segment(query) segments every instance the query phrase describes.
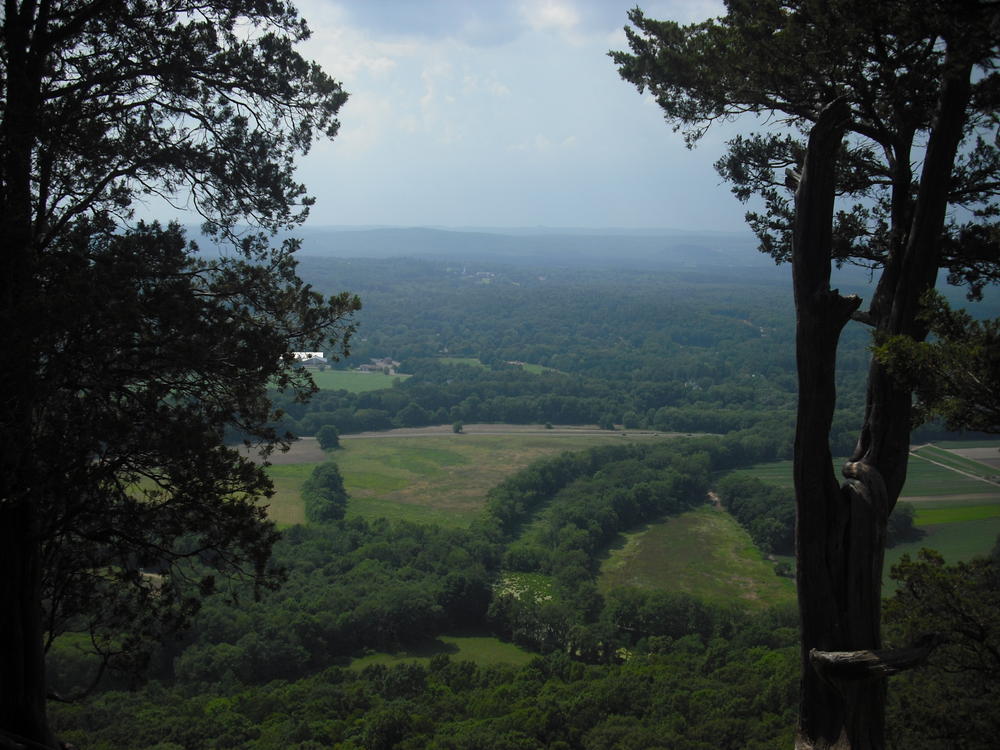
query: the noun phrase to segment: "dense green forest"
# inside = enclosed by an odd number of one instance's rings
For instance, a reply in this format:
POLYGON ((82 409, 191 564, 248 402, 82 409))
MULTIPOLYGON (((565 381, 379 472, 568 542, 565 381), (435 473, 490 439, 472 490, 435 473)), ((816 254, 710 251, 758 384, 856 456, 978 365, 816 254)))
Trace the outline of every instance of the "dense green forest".
MULTIPOLYGON (((669 431, 717 433, 706 437, 601 447, 538 461, 490 490, 480 517, 466 530, 343 516, 348 499, 334 463, 320 464, 302 490, 310 525, 288 527, 273 554, 286 580, 256 601, 250 588, 208 599, 180 638, 150 643, 144 671, 110 670, 91 697, 53 710, 60 735, 86 747, 511 748, 572 747, 768 748, 789 744, 794 718, 797 667, 795 611, 785 607, 752 609, 684 594, 624 587, 601 593, 596 583, 601 560, 620 533, 703 505, 711 488, 764 553, 790 554, 794 514, 790 492, 729 471, 789 456, 791 441, 791 312, 767 277, 746 288, 694 274, 503 269, 482 277, 433 261, 312 260, 317 286, 342 273, 365 292, 366 305, 353 356, 338 367, 389 355, 411 376, 381 391, 319 391, 307 405, 279 399, 287 428, 309 435, 329 425, 341 433, 456 421, 591 423, 669 431), (429 662, 350 668, 352 658, 434 643, 443 633, 489 633, 539 654, 528 666, 471 664, 438 652, 429 662), (551 369, 531 372, 507 361, 531 362, 551 369)), ((56 645, 51 662, 52 686, 67 697, 83 693, 93 680, 95 665, 67 639, 56 645)), ((864 337, 857 333, 845 349, 844 402, 856 407, 866 354, 864 337)), ((893 540, 914 535, 912 508, 894 513, 893 540)))
MULTIPOLYGON (((725 2, 725 16, 685 26, 628 11, 627 51, 609 52, 618 73, 657 106, 690 149, 719 121, 728 150, 715 169, 749 210, 745 217, 769 264, 740 233, 635 229, 652 221, 705 222, 637 199, 660 192, 640 175, 607 171, 636 157, 690 191, 679 161, 666 167, 611 105, 610 131, 585 133, 595 101, 613 102, 586 64, 566 66, 568 47, 611 38, 571 6, 515 9, 519 20, 430 8, 364 19, 363 2, 317 10, 317 36, 286 0, 84 2, 11 0, 0 22, 0 215, 6 262, 0 281, 0 442, 0 747, 177 750, 192 748, 583 750, 886 747, 932 750, 991 748, 1000 732, 1000 461, 969 427, 997 433, 996 372, 997 317, 997 179, 997 3, 725 2), (563 215, 588 225, 622 216, 625 230, 302 230, 314 206, 328 220, 352 209, 299 183, 320 165, 356 197, 372 184, 387 218, 400 213, 389 186, 426 191, 404 213, 510 222, 563 215), (526 103, 503 48, 520 38, 548 43, 515 48, 533 79, 559 58, 559 92, 573 94, 565 68, 590 88, 565 135, 536 103, 526 103), (330 61, 360 72, 344 162, 320 145, 338 135, 348 91, 322 67, 330 61), (540 128, 526 152, 518 124, 476 131, 474 90, 540 128), (421 74, 420 123, 406 113, 415 80, 380 89, 394 69, 421 74), (416 155, 416 134, 435 161, 416 181, 395 169, 416 155), (503 175, 457 144, 504 148, 503 175), (980 303, 970 318, 959 294, 933 295, 942 277, 980 303), (488 47, 497 70, 486 77, 472 60, 488 47), (365 167, 364 154, 389 157, 393 170, 365 167), (943 437, 976 439, 951 445, 910 443, 943 437), (452 154, 475 173, 446 170, 452 154), (641 151, 607 148, 618 135, 641 151), (547 206, 501 206, 513 196, 547 206), (751 113, 764 133, 745 131, 751 113)), ((709 222, 730 223, 711 205, 709 222)))
MULTIPOLYGON (((534 259, 534 265, 505 265, 485 260, 471 260, 349 259, 305 255, 302 270, 319 290, 330 291, 347 285, 365 299, 350 357, 332 365, 347 369, 383 356, 402 362, 399 371, 410 376, 391 388, 361 393, 321 390, 306 404, 276 395, 275 402, 285 415, 279 426, 297 435, 312 435, 327 424, 344 433, 462 422, 593 424, 665 431, 726 433, 767 422, 791 439, 796 388, 794 372, 794 321, 785 273, 776 268, 648 270, 571 268, 534 259), (527 370, 520 362, 545 368, 527 370)), ((836 454, 846 455, 853 447, 858 410, 863 404, 870 338, 859 325, 846 331, 838 365, 839 410, 832 433, 836 454)), ((917 440, 944 434, 930 425, 916 435, 917 440)), ((857 289, 864 289, 863 273, 846 277, 857 289)))

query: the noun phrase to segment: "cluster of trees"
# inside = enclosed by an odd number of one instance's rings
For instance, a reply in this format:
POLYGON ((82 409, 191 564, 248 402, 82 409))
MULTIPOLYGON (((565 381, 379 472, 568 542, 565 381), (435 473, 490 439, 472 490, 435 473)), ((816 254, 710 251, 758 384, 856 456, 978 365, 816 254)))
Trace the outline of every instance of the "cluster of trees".
POLYGON ((313 384, 292 366, 289 350, 320 349, 344 354, 358 300, 349 294, 322 297, 296 276, 296 240, 275 241, 275 233, 303 221, 312 201, 295 177, 295 160, 319 138, 334 136, 346 94, 338 83, 295 50, 310 32, 291 4, 274 0, 208 0, 194 4, 152 0, 107 3, 99 0, 10 0, 0 15, 0 230, 4 245, 4 272, 0 278, 0 329, 5 337, 0 367, 0 652, 0 742, 56 748, 46 717, 45 650, 65 628, 87 631, 106 661, 128 660, 135 646, 186 620, 198 595, 213 590, 218 578, 192 570, 191 561, 212 561, 220 574, 251 577, 259 588, 276 582, 266 560, 277 535, 259 502, 272 491, 264 469, 222 443, 226 425, 236 426, 267 451, 276 444, 267 389, 276 386, 305 398, 313 384), (208 233, 228 250, 201 255, 178 227, 135 222, 135 209, 151 199, 196 207, 208 233), (198 574, 202 586, 188 587, 187 577, 198 574))
POLYGON ((332 461, 326 461, 315 467, 310 476, 302 485, 301 495, 307 520, 312 523, 328 523, 344 518, 349 497, 344 487, 342 476, 336 463, 332 461))
MULTIPOLYGON (((318 348, 344 353, 359 300, 345 293, 326 299, 297 278, 294 241, 271 244, 276 233, 303 220, 311 201, 294 178, 295 160, 319 136, 334 136, 345 92, 294 50, 309 32, 288 2, 207 0, 194 6, 151 0, 124 3, 11 0, 0 23, 0 225, 8 259, 0 284, 0 328, 7 336, 0 374, 0 725, 4 743, 55 747, 46 709, 45 652, 66 629, 87 633, 103 667, 125 665, 169 628, 184 624, 217 583, 213 570, 250 580, 232 593, 259 594, 278 580, 267 559, 278 536, 257 501, 272 492, 262 468, 223 444, 227 427, 271 450, 278 441, 266 388, 290 389, 297 404, 312 388, 287 351, 318 348), (176 226, 132 224, 133 207, 148 194, 197 207, 212 238, 230 243, 231 252, 199 254, 176 226)), ((735 138, 718 166, 740 200, 759 197, 767 211, 747 216, 768 254, 793 262, 799 383, 795 448, 801 687, 797 743, 802 747, 883 747, 884 672, 904 657, 880 650, 880 574, 888 521, 905 479, 915 388, 920 409, 959 423, 995 429, 991 383, 996 326, 978 325, 927 302, 941 268, 975 295, 1000 278, 997 248, 998 5, 986 0, 870 3, 862 0, 730 0, 725 16, 688 27, 630 12, 629 53, 612 54, 624 78, 653 94, 668 118, 693 144, 714 121, 753 111, 784 130, 735 138), (842 403, 864 403, 861 433, 840 485, 829 461, 838 387, 842 403), (831 287, 832 264, 861 264, 879 277, 869 307, 831 287), (885 349, 872 363, 863 388, 864 357, 837 357, 849 319, 869 324, 885 349), (906 362, 933 363, 929 378, 907 379, 906 362), (939 348, 920 347, 931 329, 942 337, 939 348)), ((696 637, 672 641, 664 653, 592 673, 563 657, 496 679, 465 708, 447 692, 469 670, 441 663, 441 690, 429 690, 426 670, 375 671, 359 679, 323 672, 340 708, 263 729, 242 721, 285 690, 281 684, 246 692, 243 712, 194 690, 177 698, 200 713, 159 744, 200 744, 186 733, 219 713, 234 719, 217 744, 344 742, 364 747, 609 747, 663 742, 675 747, 773 746, 787 739, 787 690, 778 652, 716 648, 696 637), (727 699, 723 711, 706 705, 716 692, 727 699)), ((501 286, 482 298, 483 326, 460 306, 482 289, 455 291, 422 320, 376 305, 371 346, 400 359, 462 352, 494 366, 512 358, 544 364, 584 380, 679 383, 695 397, 644 399, 638 386, 596 419, 655 425, 663 407, 787 409, 792 394, 784 336, 762 357, 763 330, 779 330, 762 306, 721 304, 691 326, 690 301, 632 281, 585 299, 568 286, 501 286)), ((460 539, 419 527, 360 528, 342 523, 342 488, 329 468, 310 480, 311 516, 322 521, 316 558, 238 634, 223 619, 199 631, 183 654, 160 653, 175 677, 200 686, 207 666, 250 682, 293 676, 367 643, 382 647, 481 615, 503 544, 531 514, 515 504, 460 539)), ((525 493, 550 504, 520 548, 566 590, 616 523, 645 507, 672 507, 682 484, 765 451, 753 435, 687 446, 668 459, 665 475, 609 493, 594 472, 525 493)), ((934 622, 943 630, 939 669, 972 671, 988 701, 995 676, 994 561, 961 569, 965 594, 939 561, 928 558, 903 570, 908 582, 898 622, 905 637, 934 622)), ((398 407, 342 408, 388 425, 418 423, 478 399, 476 418, 565 422, 552 409, 585 411, 591 403, 528 404, 517 394, 469 394, 431 407, 404 393, 398 407)), ((592 655, 621 635, 601 629, 604 604, 576 585, 574 650, 592 655)), ((131 746, 140 733, 120 720, 123 705, 147 728, 170 722, 138 697, 108 695, 112 723, 131 746)), ((647 596, 629 618, 625 600, 615 602, 618 621, 636 629, 666 603, 647 596)), ((675 601, 698 634, 705 621, 697 606, 675 601)), ((75 716, 97 735, 108 727, 90 714, 75 716)), ((921 708, 927 685, 914 678, 910 695, 921 708)), ((651 651, 667 636, 643 632, 651 651)), ((994 727, 970 722, 989 741, 994 727)))
MULTIPOLYGON (((769 484, 755 477, 734 473, 721 478, 714 485, 723 506, 748 532, 756 545, 762 552, 780 555, 794 555, 795 509, 794 491, 769 484)), ((918 540, 924 533, 914 525, 915 509, 908 503, 898 503, 888 519, 886 544, 890 548, 899 542, 918 540)))
POLYGON ((984 750, 994 743, 1000 729, 1000 718, 995 709, 1000 697, 1000 625, 995 614, 1000 610, 1000 537, 990 555, 947 566, 940 555, 925 548, 915 561, 906 556, 890 573, 900 588, 887 604, 884 617, 887 642, 902 648, 922 639, 931 640, 937 645, 922 668, 900 675, 890 686, 889 746, 893 748, 919 747, 934 750, 958 747, 984 750))
MULTIPOLYGON (((303 747, 339 743, 347 747, 508 747, 615 747, 621 742, 644 742, 653 735, 670 738, 670 747, 762 747, 789 742, 796 692, 796 612, 782 608, 752 615, 741 607, 711 604, 690 595, 620 588, 601 596, 593 585, 599 557, 616 530, 705 501, 708 473, 732 470, 772 454, 777 447, 767 431, 656 444, 607 446, 539 461, 493 489, 482 517, 469 530, 355 519, 291 527, 275 547, 275 560, 285 571, 285 585, 253 602, 248 587, 238 608, 219 597, 206 600, 182 640, 165 642, 151 655, 145 683, 137 692, 106 690, 85 701, 56 708, 55 719, 65 738, 99 740, 108 747, 225 744, 252 747, 303 747), (442 632, 488 628, 550 656, 525 668, 479 667, 437 656, 429 666, 372 667, 360 672, 329 666, 370 649, 385 651, 426 643, 442 632), (533 575, 547 593, 541 597, 510 596, 502 581, 533 575)), ((950 571, 933 558, 898 573, 904 583, 888 616, 901 641, 932 619, 955 646, 941 670, 968 656, 969 646, 996 648, 994 562, 977 561, 950 571), (969 588, 968 596, 952 597, 957 577, 969 588)), ((52 664, 52 685, 70 694, 89 683, 96 665, 77 655, 72 639, 58 645, 52 664)), ((723 478, 720 482, 737 510, 742 500, 757 506, 759 484, 723 478)), ((899 707, 943 699, 926 680, 898 694, 899 707)), ((988 671, 972 702, 990 700, 996 679, 988 671)), ((957 680, 945 699, 963 706, 957 680)))
POLYGON ((183 685, 150 684, 138 692, 108 692, 84 706, 60 707, 55 716, 56 727, 68 741, 115 750, 154 746, 163 750, 206 746, 293 750, 332 746, 353 750, 432 750, 577 748, 603 750, 624 747, 668 747, 683 750, 770 750, 790 743, 795 684, 794 629, 764 617, 730 640, 717 637, 706 643, 694 636, 683 638, 653 654, 635 658, 622 665, 586 666, 559 652, 535 660, 526 667, 480 666, 439 654, 427 665, 371 666, 359 671, 332 667, 295 682, 283 680, 229 691, 220 686, 200 692, 183 685))

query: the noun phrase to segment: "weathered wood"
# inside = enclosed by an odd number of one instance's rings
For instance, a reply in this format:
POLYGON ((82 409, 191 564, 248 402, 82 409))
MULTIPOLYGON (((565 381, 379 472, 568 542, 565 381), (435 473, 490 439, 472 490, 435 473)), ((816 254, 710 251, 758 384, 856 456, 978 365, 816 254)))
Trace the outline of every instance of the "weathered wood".
POLYGON ((825 652, 814 649, 810 651, 810 660, 814 668, 822 678, 833 684, 890 676, 923 665, 931 653, 942 641, 937 635, 924 636, 919 643, 908 648, 898 649, 865 650, 838 652, 825 652))
POLYGON ((862 319, 881 333, 904 333, 921 340, 926 334, 917 318, 920 296, 934 285, 939 263, 939 245, 948 199, 948 183, 966 117, 971 67, 954 59, 949 45, 936 120, 932 129, 908 237, 888 259, 869 311, 859 312, 860 301, 830 289, 832 225, 836 159, 849 117, 846 105, 836 100, 821 113, 811 134, 796 196, 792 257, 797 326, 797 356, 799 395, 793 471, 797 506, 796 546, 798 595, 802 636, 800 714, 795 747, 805 750, 881 750, 884 746, 885 678, 909 660, 919 662, 919 653, 888 655, 880 649, 881 583, 887 520, 906 479, 912 394, 875 362, 870 369, 864 422, 854 454, 843 470, 846 481, 841 486, 833 472, 828 438, 836 402, 834 377, 839 336, 850 317, 862 319))

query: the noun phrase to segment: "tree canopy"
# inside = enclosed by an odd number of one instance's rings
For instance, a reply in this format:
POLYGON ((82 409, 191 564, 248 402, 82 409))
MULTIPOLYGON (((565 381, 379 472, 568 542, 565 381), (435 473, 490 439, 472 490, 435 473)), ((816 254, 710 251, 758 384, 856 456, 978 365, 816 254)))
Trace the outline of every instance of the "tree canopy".
POLYGON ((638 8, 629 14, 633 27, 626 30, 631 52, 611 52, 623 78, 652 93, 668 120, 692 145, 715 122, 749 114, 763 118, 768 132, 735 137, 716 166, 740 200, 760 200, 765 210, 746 215, 764 250, 779 261, 791 260, 796 307, 799 398, 795 454, 798 584, 802 629, 802 676, 798 744, 807 747, 883 747, 884 683, 873 673, 860 680, 814 669, 821 659, 880 650, 880 586, 887 520, 905 482, 912 413, 912 384, 894 377, 877 358, 870 369, 863 424, 841 485, 831 469, 829 435, 836 402, 836 353, 842 329, 853 318, 872 326, 881 338, 901 336, 920 342, 928 333, 921 302, 945 268, 952 283, 966 284, 972 297, 1000 278, 996 195, 1000 186, 1000 144, 997 139, 1000 74, 996 71, 1000 7, 994 2, 863 2, 859 0, 796 0, 792 2, 729 0, 725 16, 689 26, 649 19, 638 8), (865 265, 879 278, 866 310, 859 299, 830 288, 832 264, 865 265))
POLYGON ((262 587, 276 580, 266 561, 276 533, 259 502, 272 492, 262 468, 222 442, 226 427, 237 428, 265 454, 282 439, 267 425, 274 419, 266 388, 276 386, 304 399, 314 388, 307 374, 294 368, 290 350, 329 348, 345 354, 358 299, 345 293, 324 299, 295 276, 295 240, 272 245, 272 233, 302 220, 311 201, 294 177, 294 162, 316 139, 337 133, 336 113, 347 98, 340 85, 294 51, 309 31, 290 4, 276 0, 24 2, 6 3, 0 23, 0 226, 5 239, 0 308, 5 354, 0 367, 0 568, 0 733, 21 740, 54 747, 46 722, 44 648, 66 628, 85 632, 111 665, 132 661, 143 641, 185 620, 217 580, 193 571, 206 562, 227 575, 245 575, 262 587), (136 211, 147 199, 197 211, 210 234, 227 245, 205 253, 186 241, 180 227, 135 222, 136 211))

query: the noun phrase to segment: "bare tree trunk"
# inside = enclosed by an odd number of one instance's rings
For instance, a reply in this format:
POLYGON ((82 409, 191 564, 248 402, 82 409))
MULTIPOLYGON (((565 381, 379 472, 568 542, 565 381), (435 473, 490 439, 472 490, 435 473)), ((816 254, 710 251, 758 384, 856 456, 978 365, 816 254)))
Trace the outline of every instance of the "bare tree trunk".
MULTIPOLYGON (((832 216, 834 204, 836 155, 847 125, 848 109, 836 101, 823 112, 812 130, 796 198, 793 244, 793 281, 797 318, 797 356, 799 395, 794 462, 794 475, 797 509, 796 546, 802 677, 796 747, 802 750, 881 750, 884 746, 885 677, 920 663, 928 648, 890 654, 880 651, 881 584, 887 520, 906 479, 912 395, 874 362, 869 375, 865 420, 855 453, 842 471, 847 481, 841 486, 833 471, 828 437, 836 402, 835 379, 836 350, 842 330, 861 302, 830 289, 832 216)), ((971 65, 955 60, 949 47, 935 122, 930 136, 912 222, 903 251, 889 259, 875 295, 870 317, 879 332, 904 333, 920 340, 927 334, 917 319, 920 297, 935 284, 951 172, 964 125, 970 90, 971 65)))
POLYGON ((28 502, 10 506, 0 506, 0 604, 4 610, 0 621, 0 747, 6 747, 5 742, 15 743, 30 742, 29 747, 59 747, 47 724, 46 689, 41 600, 41 562, 40 545, 32 507, 28 502))
POLYGON ((4 336, 4 355, 0 364, 0 748, 25 741, 28 747, 58 747, 48 726, 43 636, 41 548, 39 511, 32 497, 37 488, 32 469, 33 417, 37 401, 36 350, 36 262, 38 250, 34 237, 31 183, 33 147, 37 129, 38 82, 46 59, 31 47, 39 34, 34 27, 36 5, 10 6, 1 24, 6 55, 7 96, 2 111, 3 177, 0 193, 0 234, 4 239, 2 252, 3 272, 0 282, 0 329, 4 336))
POLYGON ((835 102, 824 111, 812 131, 796 197, 796 217, 793 242, 793 283, 797 316, 796 348, 799 383, 799 396, 794 457, 794 474, 797 508, 796 544, 798 597, 802 632, 800 714, 796 744, 797 748, 881 748, 882 740, 883 687, 878 681, 858 683, 847 689, 825 678, 813 668, 811 652, 878 648, 878 607, 871 606, 873 568, 882 574, 878 526, 884 530, 884 513, 867 506, 854 492, 842 490, 833 470, 828 438, 836 402, 835 379, 836 355, 840 334, 861 301, 855 297, 844 297, 830 288, 832 219, 835 194, 835 160, 846 128, 848 113, 844 102, 835 102))

